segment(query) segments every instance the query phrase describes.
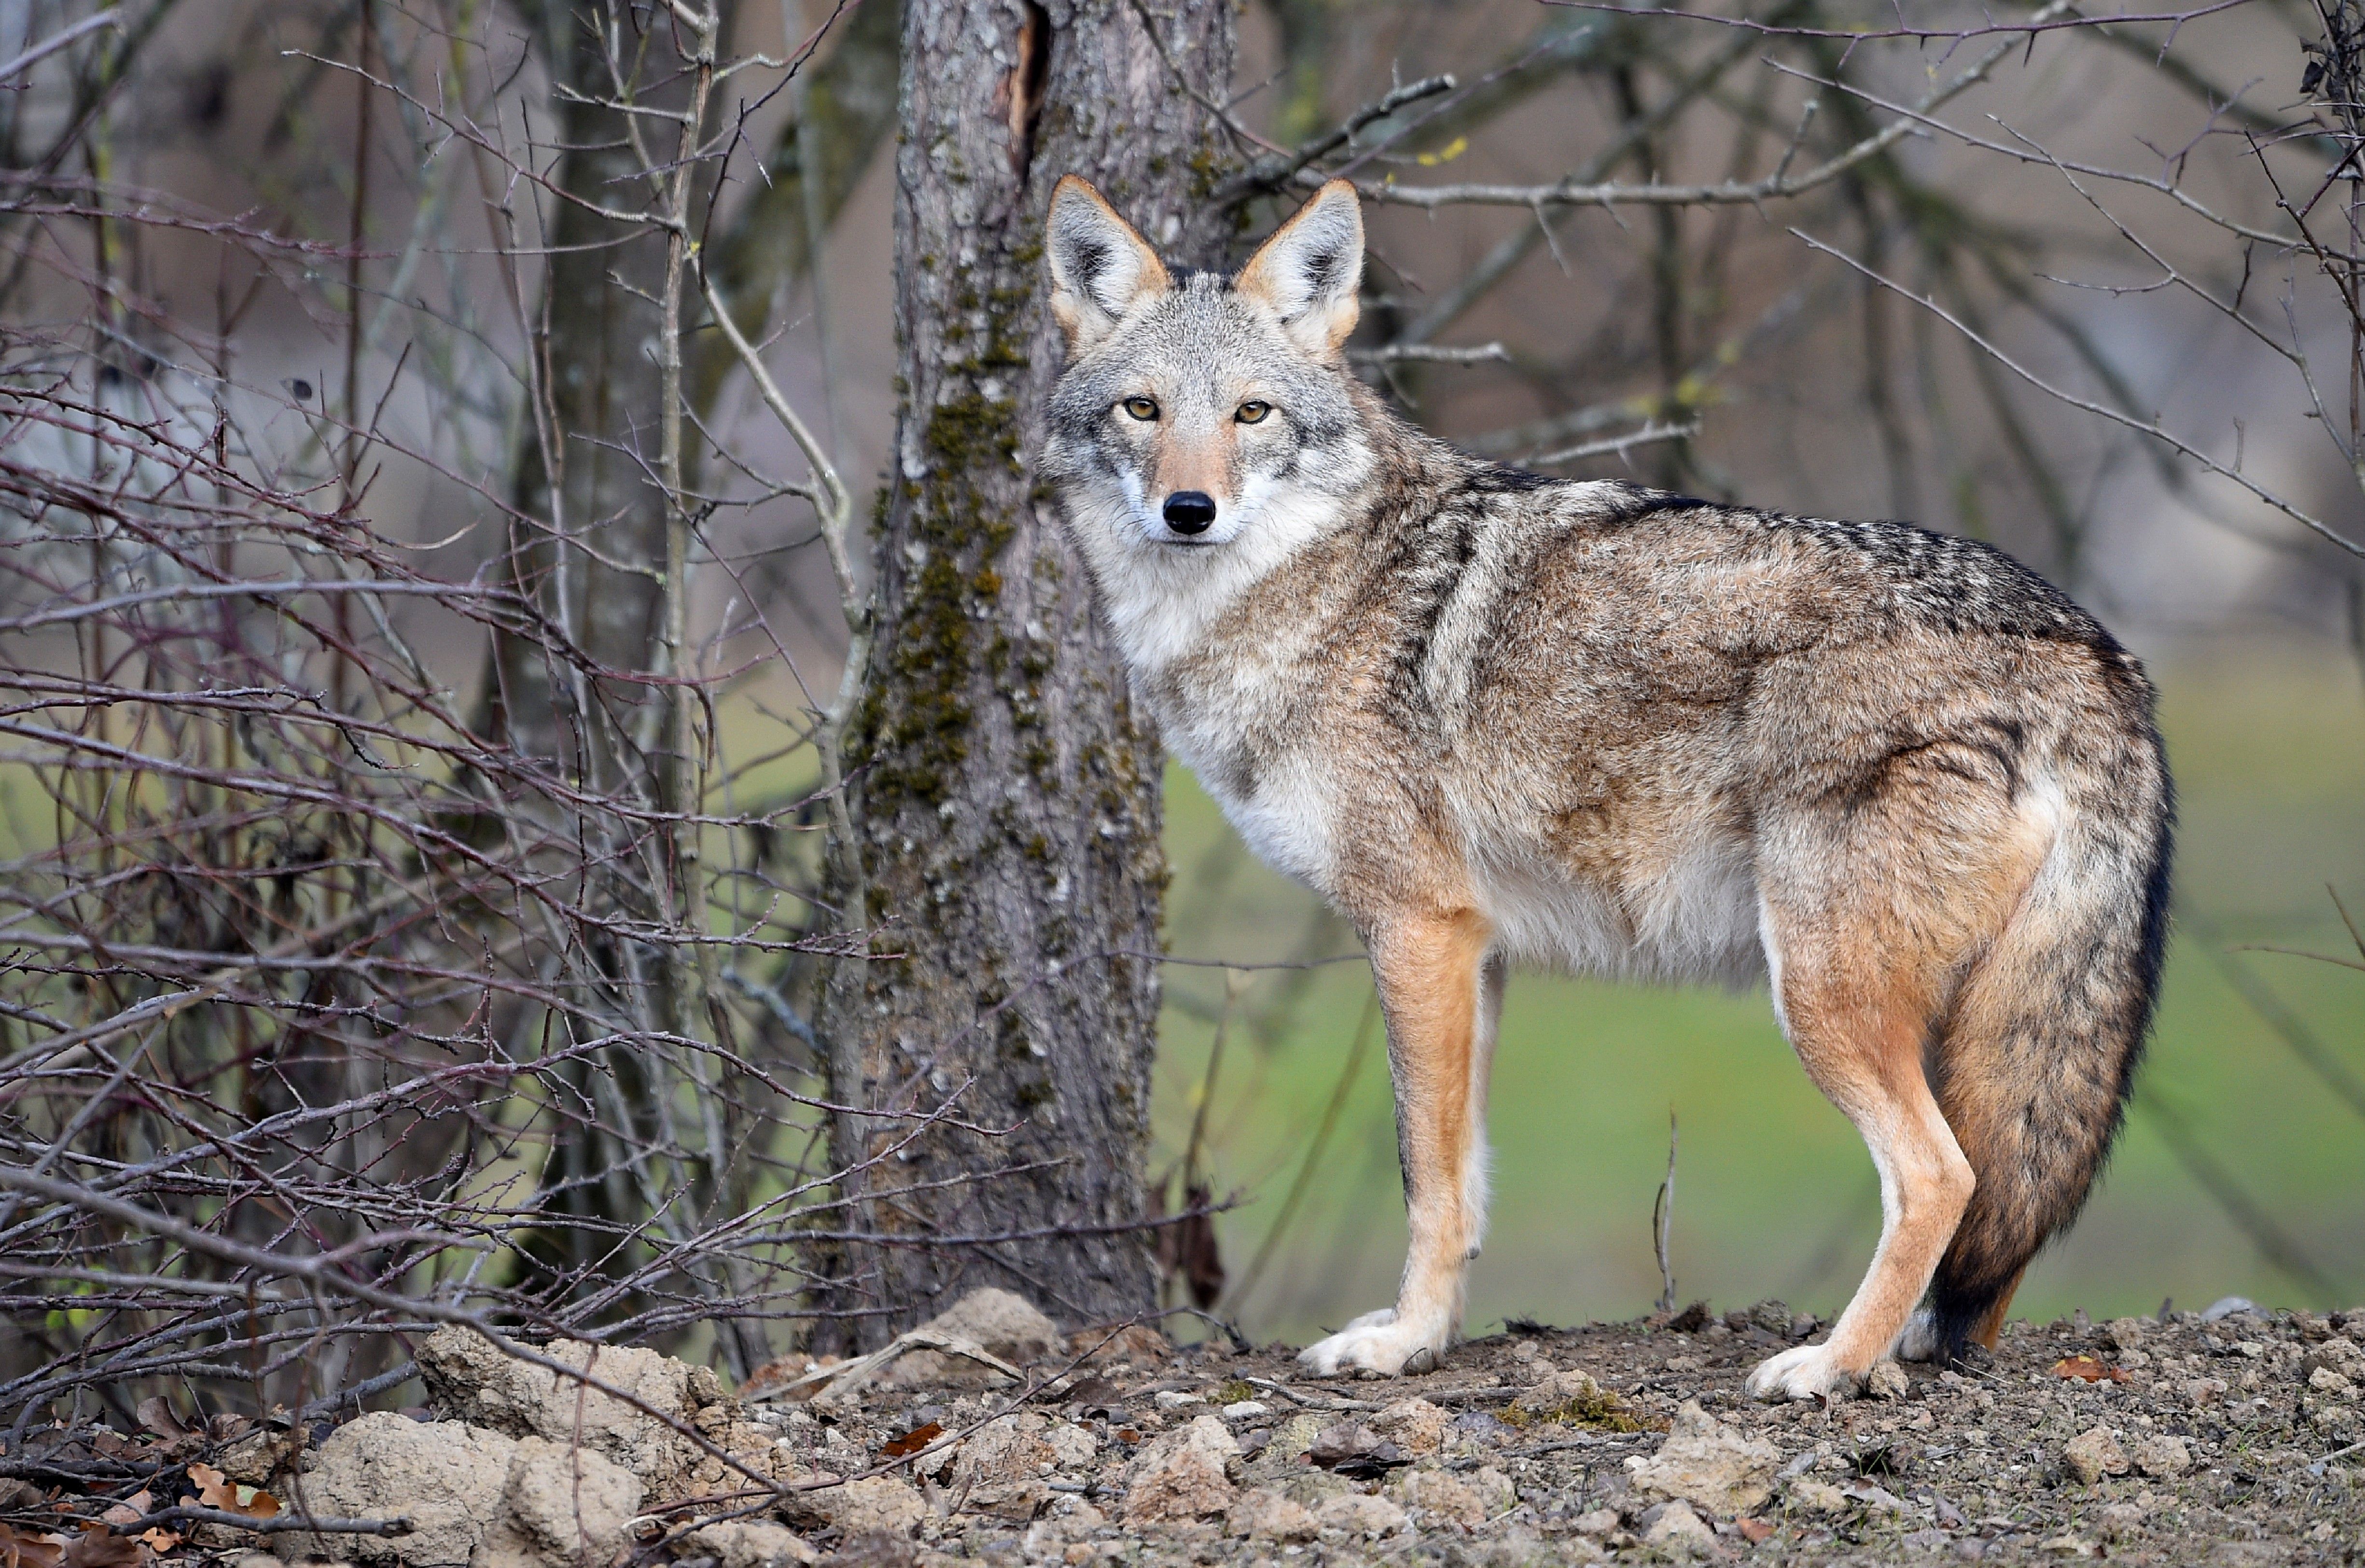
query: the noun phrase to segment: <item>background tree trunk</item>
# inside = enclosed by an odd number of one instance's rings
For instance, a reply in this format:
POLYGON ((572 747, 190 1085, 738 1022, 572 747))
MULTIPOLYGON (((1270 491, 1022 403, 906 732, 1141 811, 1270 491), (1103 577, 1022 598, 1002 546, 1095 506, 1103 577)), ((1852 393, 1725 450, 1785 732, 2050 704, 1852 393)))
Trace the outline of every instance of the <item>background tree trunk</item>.
MULTIPOLYGON (((840 1257, 842 1305, 869 1304, 880 1316, 824 1329, 824 1338, 870 1341, 979 1284, 1017 1289, 1070 1325, 1127 1316, 1153 1302, 1149 1237, 1118 1228, 1141 1216, 1164 865, 1159 839, 1160 747, 1129 703, 1123 674, 1032 461, 1059 345, 1042 305, 1041 225, 1052 184, 1069 171, 1088 176, 1149 236, 1184 261, 1213 262, 1227 219, 1205 197, 1220 169, 1212 118, 1177 79, 1220 95, 1232 73, 1234 17, 1227 0, 1142 8, 1123 1, 1039 6, 1018 0, 912 0, 904 8, 898 180, 896 316, 903 385, 894 464, 876 531, 877 650, 847 744, 864 906, 847 918, 888 922, 873 949, 902 957, 838 966, 823 1002, 836 1095, 878 1110, 925 1109, 963 1086, 959 1114, 1006 1137, 931 1127, 868 1172, 859 1217, 898 1238, 1006 1238, 983 1247, 859 1247, 840 1257)), ((911 1137, 908 1123, 846 1118, 838 1163, 876 1156, 911 1137)))
MULTIPOLYGON (((527 409, 512 465, 510 573, 576 646, 603 670, 629 674, 656 669, 666 511, 656 456, 663 386, 656 350, 667 237, 658 227, 616 221, 584 206, 636 213, 657 205, 626 113, 612 106, 626 91, 642 106, 679 112, 687 83, 671 17, 626 6, 582 6, 545 0, 527 7, 560 97, 555 185, 576 200, 552 198, 544 218, 549 252, 534 345, 542 407, 527 409)), ((502 638, 486 695, 491 731, 596 784, 601 761, 638 752, 633 717, 649 698, 646 686, 561 672, 530 639, 502 638)))

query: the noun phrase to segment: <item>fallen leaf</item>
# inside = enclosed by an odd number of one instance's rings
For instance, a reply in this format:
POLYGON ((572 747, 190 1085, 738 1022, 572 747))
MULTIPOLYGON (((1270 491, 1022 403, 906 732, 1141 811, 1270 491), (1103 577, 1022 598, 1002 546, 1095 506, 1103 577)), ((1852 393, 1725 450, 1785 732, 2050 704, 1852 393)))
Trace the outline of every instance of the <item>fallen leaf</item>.
POLYGON ((152 1494, 145 1489, 106 1509, 99 1517, 109 1525, 128 1525, 137 1522, 152 1507, 154 1500, 152 1494))
POLYGON ((66 1542, 60 1537, 20 1532, 5 1523, 0 1523, 0 1568, 58 1568, 65 1553, 66 1542))
MULTIPOLYGON (((1179 1218, 1159 1226, 1155 1233, 1154 1249, 1162 1278, 1182 1277, 1192 1299, 1202 1310, 1212 1308, 1221 1295, 1227 1278, 1211 1211, 1216 1202, 1210 1184, 1192 1183, 1184 1187, 1179 1218)), ((1165 1221, 1163 1186, 1152 1197, 1149 1221, 1165 1221)))
POLYGON ((2092 1356, 2079 1355, 2057 1361, 2050 1369, 2053 1375, 2060 1379, 2096 1383, 2106 1381, 2122 1384, 2128 1381, 2128 1374, 2124 1369, 2107 1365, 2092 1356))
POLYGON ((944 1429, 940 1423, 929 1422, 905 1432, 885 1443, 880 1451, 885 1458, 900 1459, 920 1451, 942 1434, 944 1429))
POLYGON ((276 1517, 281 1510, 280 1502, 270 1494, 250 1485, 230 1482, 221 1470, 200 1462, 191 1462, 186 1468, 188 1477, 199 1486, 197 1506, 239 1514, 260 1520, 276 1517))
POLYGON ((102 1524, 87 1527, 85 1533, 67 1545, 62 1554, 62 1568, 138 1568, 143 1560, 144 1549, 136 1539, 115 1534, 102 1524))
POLYGON ((170 1551, 182 1543, 183 1536, 162 1527, 154 1527, 142 1533, 138 1539, 154 1551, 160 1554, 170 1551))
POLYGON ((1771 1537, 1775 1528, 1769 1523, 1762 1519, 1744 1518, 1735 1521, 1735 1529, 1753 1544, 1761 1543, 1771 1537))
POLYGON ((160 1437, 173 1439, 188 1435, 187 1430, 175 1416, 167 1398, 163 1395, 154 1395, 140 1402, 136 1408, 137 1418, 147 1430, 160 1437))

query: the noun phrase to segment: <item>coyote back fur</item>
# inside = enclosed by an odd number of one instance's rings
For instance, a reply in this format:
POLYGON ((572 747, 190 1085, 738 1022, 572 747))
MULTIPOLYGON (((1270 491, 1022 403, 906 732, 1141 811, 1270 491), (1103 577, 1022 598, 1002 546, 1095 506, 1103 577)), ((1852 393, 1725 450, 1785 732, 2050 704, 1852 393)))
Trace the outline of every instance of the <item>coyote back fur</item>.
POLYGON ((1407 428, 1343 368, 1362 264, 1362 221, 1351 185, 1328 185, 1233 277, 1171 270, 1092 188, 1070 175, 1053 196, 1046 247, 1069 360, 1052 395, 1045 463, 1137 686, 1166 735, 1261 856, 1331 900, 1366 940, 1387 1022, 1411 1242, 1399 1299, 1304 1352, 1317 1372, 1427 1364, 1455 1333, 1485 1204, 1485 1098, 1507 962, 1652 978, 1769 976, 1777 1017, 1810 1076, 1863 1133, 1880 1177, 1885 1225, 1868 1274, 1827 1338, 1773 1356, 1750 1379, 1761 1396, 1815 1396, 1858 1379, 1885 1353, 1948 1357, 1993 1336, 2030 1258, 2077 1215, 2113 1138, 2152 1009, 2163 945, 2172 798, 2139 664, 2067 597, 1994 548, 1905 525, 1799 519, 1606 482, 1562 482, 1473 458, 1407 428))

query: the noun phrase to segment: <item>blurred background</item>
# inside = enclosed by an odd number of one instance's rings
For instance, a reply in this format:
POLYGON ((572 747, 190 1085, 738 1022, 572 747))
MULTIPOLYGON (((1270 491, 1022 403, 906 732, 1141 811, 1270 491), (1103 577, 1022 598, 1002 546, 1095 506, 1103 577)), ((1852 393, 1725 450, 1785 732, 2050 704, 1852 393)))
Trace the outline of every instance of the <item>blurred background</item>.
MULTIPOLYGON (((1456 190, 1452 199, 1375 201, 1359 367, 1427 429, 1502 458, 1823 516, 1905 518, 2001 544, 2076 594, 2151 666, 2181 804, 2174 941, 2158 1027, 2115 1160, 2082 1222, 2028 1279, 2019 1310, 2102 1316, 2244 1295, 2273 1306, 2365 1304, 2365 949, 2340 913, 2365 913, 2365 562, 2323 534, 2365 537, 2354 444, 2353 185, 2328 178, 2343 112, 2308 73, 2334 8, 2266 0, 2113 25, 1997 34, 1970 6, 1746 3, 1707 15, 1496 0, 1249 0, 1236 79, 1201 84, 1274 147, 1306 144, 1407 84, 1451 73, 1457 90, 1362 119, 1335 159, 1376 190, 1456 190), (1725 186, 1712 200, 1567 199, 1560 183, 1725 186)), ((207 328, 228 407, 286 470, 337 478, 331 405, 356 386, 375 427, 368 511, 438 577, 461 581, 496 556, 521 428, 520 304, 539 295, 532 191, 449 123, 529 146, 555 112, 525 8, 476 0, 184 0, 128 6, 101 66, 32 73, 0 102, 11 168, 151 193, 141 226, 15 211, 0 312, 20 327, 72 315, 96 266, 207 328), (213 243, 223 224, 313 238, 324 248, 260 264, 213 243), (387 83, 365 118, 356 73, 387 83), (364 240, 358 281, 332 251, 364 240)), ((1879 1225, 1876 1182, 1860 1141, 1790 1059, 1762 991, 1656 990, 1521 974, 1513 980, 1495 1086, 1496 1218, 1474 1278, 1470 1324, 1634 1316, 1661 1294, 1651 1215, 1679 1127, 1669 1260, 1681 1298, 1835 1311, 1860 1275, 1879 1225)), ((1151 1175, 1213 1193, 1223 1281, 1204 1298, 1255 1338, 1302 1340, 1392 1296, 1403 1231, 1383 1042, 1352 932, 1250 857, 1185 772, 1169 769, 1166 984, 1151 1175)), ((738 99, 751 146, 803 136, 800 207, 743 168, 716 198, 744 237, 770 368, 867 505, 893 446, 891 114, 893 29, 886 0, 839 15, 805 76, 738 99)), ((836 678, 845 637, 809 512, 757 478, 796 465, 745 377, 717 371, 699 418, 747 467, 705 476, 719 496, 696 610, 737 801, 792 799, 816 777, 793 726, 836 678)), ((412 648, 465 702, 483 680, 481 638, 425 603, 393 610, 412 648)), ((741 6, 736 48, 781 54, 830 20, 832 6, 741 6)), ((5 0, 0 52, 48 37, 92 8, 5 0)), ((115 327, 128 377, 171 358, 130 309, 115 327)), ((20 852, 51 834, 16 774, 0 784, 20 852)), ((1295 203, 1286 194, 1242 205, 1234 260, 1295 203)))

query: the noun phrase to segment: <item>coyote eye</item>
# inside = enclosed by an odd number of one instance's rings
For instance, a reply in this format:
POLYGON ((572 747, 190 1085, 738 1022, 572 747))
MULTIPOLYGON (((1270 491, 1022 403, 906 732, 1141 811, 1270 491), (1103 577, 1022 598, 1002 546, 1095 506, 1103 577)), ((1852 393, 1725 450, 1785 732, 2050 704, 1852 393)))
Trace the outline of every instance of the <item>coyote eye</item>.
POLYGON ((1145 397, 1134 397, 1125 399, 1120 405, 1126 414, 1136 420, 1151 421, 1158 419, 1160 412, 1159 405, 1154 399, 1145 397))
POLYGON ((1270 404, 1261 400, 1248 400, 1239 405, 1236 411, 1236 420, 1242 424, 1254 424, 1262 421, 1272 409, 1270 404))

